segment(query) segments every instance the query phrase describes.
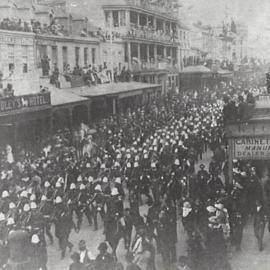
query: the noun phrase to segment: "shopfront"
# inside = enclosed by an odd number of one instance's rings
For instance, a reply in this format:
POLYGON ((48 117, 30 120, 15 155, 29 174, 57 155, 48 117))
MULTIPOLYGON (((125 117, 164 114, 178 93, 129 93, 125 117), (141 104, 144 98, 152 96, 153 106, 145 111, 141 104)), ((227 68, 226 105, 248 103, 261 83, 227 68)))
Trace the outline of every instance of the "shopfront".
POLYGON ((33 94, 3 98, 0 99, 0 143, 1 147, 5 147, 6 144, 10 144, 15 149, 25 148, 35 150, 36 145, 40 144, 44 138, 48 137, 51 130, 51 100, 49 91, 43 93, 33 94))
POLYGON ((229 176, 231 182, 233 177, 232 172, 233 160, 240 160, 248 162, 255 166, 257 170, 261 177, 267 176, 270 172, 270 107, 269 96, 259 96, 256 102, 254 112, 252 116, 248 121, 240 122, 231 122, 226 124, 225 129, 225 133, 228 140, 229 168, 229 176))

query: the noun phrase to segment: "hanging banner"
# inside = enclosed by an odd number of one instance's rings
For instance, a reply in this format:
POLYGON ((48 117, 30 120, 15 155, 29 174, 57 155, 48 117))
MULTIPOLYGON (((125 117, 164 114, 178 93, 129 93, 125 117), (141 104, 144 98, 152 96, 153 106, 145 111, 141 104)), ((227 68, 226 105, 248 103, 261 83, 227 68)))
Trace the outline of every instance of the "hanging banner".
POLYGON ((238 138, 233 139, 233 158, 236 159, 242 159, 255 160, 253 159, 262 160, 266 160, 270 159, 270 137, 268 138, 254 137, 249 137, 245 138, 238 138))

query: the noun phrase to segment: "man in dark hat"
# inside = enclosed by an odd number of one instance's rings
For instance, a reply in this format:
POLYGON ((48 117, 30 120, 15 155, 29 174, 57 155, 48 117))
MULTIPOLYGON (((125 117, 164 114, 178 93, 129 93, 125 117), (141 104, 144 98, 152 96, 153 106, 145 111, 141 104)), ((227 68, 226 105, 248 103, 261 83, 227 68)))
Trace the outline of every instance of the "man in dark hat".
POLYGON ((71 258, 73 262, 70 264, 69 269, 70 270, 86 270, 86 268, 83 263, 80 262, 80 254, 78 252, 74 252, 71 256, 71 258))
POLYGON ((87 268, 85 269, 92 269, 94 262, 95 259, 93 255, 87 248, 85 240, 80 240, 79 243, 80 258, 80 262, 87 268))
POLYGON ((254 233, 258 243, 259 251, 262 251, 263 249, 263 240, 265 228, 267 220, 267 216, 264 208, 261 201, 257 200, 256 203, 256 208, 254 216, 254 233))
POLYGON ((205 166, 206 165, 202 164, 200 165, 200 169, 197 174, 197 182, 199 191, 199 195, 203 201, 204 200, 208 197, 206 197, 207 193, 207 182, 209 178, 209 173, 205 170, 205 166))
POLYGON ((95 270, 113 270, 115 266, 115 260, 113 256, 107 251, 108 247, 106 243, 105 242, 101 242, 98 248, 99 252, 100 252, 96 258, 95 270))

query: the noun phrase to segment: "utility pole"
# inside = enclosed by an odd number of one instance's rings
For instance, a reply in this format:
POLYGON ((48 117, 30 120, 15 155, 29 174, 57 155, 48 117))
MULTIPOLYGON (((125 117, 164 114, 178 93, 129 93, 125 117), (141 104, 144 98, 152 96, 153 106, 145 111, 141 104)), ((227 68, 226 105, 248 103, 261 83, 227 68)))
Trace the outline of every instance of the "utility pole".
POLYGON ((111 11, 110 22, 110 32, 109 30, 110 34, 110 49, 111 65, 111 83, 113 83, 114 79, 113 61, 113 39, 112 35, 113 19, 113 14, 111 11))

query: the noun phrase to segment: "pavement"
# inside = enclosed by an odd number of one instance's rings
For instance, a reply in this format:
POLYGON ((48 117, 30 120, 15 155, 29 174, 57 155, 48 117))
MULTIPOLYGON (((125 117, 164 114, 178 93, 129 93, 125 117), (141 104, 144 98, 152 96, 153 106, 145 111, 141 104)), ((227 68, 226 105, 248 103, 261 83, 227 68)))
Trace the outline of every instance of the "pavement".
MULTIPOLYGON (((259 252, 255 237, 253 231, 253 225, 251 217, 248 223, 244 230, 242 245, 242 250, 238 252, 233 252, 230 262, 233 270, 270 270, 270 236, 266 228, 264 242, 264 251, 259 252)), ((96 256, 98 252, 97 248, 100 242, 104 241, 103 228, 101 225, 98 231, 93 231, 93 227, 88 226, 85 217, 83 222, 81 231, 78 234, 73 230, 70 237, 71 241, 74 245, 73 251, 78 251, 78 243, 82 238, 86 241, 88 249, 96 256)), ((71 262, 69 251, 67 249, 66 258, 63 260, 60 259, 60 251, 58 248, 57 238, 53 245, 48 245, 48 270, 68 270, 71 262)), ((186 234, 183 228, 180 218, 178 221, 178 233, 177 256, 186 255, 186 234)), ((117 254, 118 260, 124 263, 125 261, 124 257, 126 252, 124 248, 123 240, 122 239, 117 250, 117 254)), ((208 151, 203 157, 203 159, 197 166, 202 163, 208 165, 211 155, 208 151)), ((157 270, 163 270, 161 256, 157 254, 156 259, 157 270)), ((147 206, 142 206, 140 210, 143 213, 147 211, 147 206)), ((98 224, 102 224, 101 219, 98 224)))

